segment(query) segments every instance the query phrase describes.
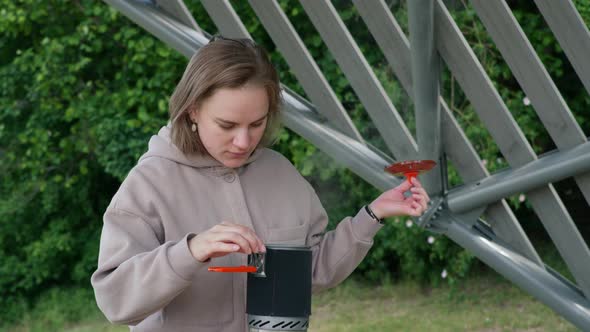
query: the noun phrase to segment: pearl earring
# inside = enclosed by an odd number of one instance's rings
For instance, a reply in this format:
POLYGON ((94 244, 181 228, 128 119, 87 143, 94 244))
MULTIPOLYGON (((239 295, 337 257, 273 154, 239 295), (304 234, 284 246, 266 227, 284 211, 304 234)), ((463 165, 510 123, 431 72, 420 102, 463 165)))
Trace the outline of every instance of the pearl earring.
POLYGON ((196 132, 197 128, 196 124, 194 122, 191 127, 192 132, 196 132))

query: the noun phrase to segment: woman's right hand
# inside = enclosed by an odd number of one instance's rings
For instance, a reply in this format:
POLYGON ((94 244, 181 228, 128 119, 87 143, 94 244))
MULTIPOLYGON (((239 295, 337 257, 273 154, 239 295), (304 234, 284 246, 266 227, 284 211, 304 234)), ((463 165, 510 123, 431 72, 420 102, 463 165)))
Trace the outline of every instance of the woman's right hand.
POLYGON ((193 257, 200 262, 204 262, 212 258, 224 256, 231 253, 238 252, 246 254, 265 252, 266 249, 263 243, 254 232, 251 228, 242 225, 226 222, 216 225, 204 232, 198 234, 189 240, 189 248, 193 257))

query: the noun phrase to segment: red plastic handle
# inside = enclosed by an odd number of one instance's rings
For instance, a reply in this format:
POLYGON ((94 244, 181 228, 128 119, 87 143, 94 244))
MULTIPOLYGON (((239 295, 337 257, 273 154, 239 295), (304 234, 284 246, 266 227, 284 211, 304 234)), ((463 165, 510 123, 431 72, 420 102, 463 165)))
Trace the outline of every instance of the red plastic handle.
POLYGON ((233 267, 210 267, 209 266, 208 271, 213 272, 232 272, 230 273, 237 272, 250 272, 252 273, 257 271, 257 268, 254 266, 235 266, 233 267))
POLYGON ((403 173, 404 175, 410 183, 412 182, 412 178, 414 178, 418 176, 419 174, 419 172, 405 172, 403 173))

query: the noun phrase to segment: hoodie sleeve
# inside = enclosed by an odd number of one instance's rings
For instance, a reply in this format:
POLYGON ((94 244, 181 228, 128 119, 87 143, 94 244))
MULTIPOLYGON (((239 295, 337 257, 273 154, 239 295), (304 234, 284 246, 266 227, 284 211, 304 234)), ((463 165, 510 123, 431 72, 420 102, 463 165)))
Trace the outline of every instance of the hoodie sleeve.
POLYGON ((315 292, 335 286, 349 276, 367 254, 373 243, 373 237, 383 225, 375 221, 362 209, 353 217, 347 217, 342 220, 333 231, 325 232, 328 222, 328 217, 314 189, 309 185, 311 203, 310 208, 310 230, 307 243, 311 246, 313 259, 312 266, 312 291, 315 292))
POLYGON ((121 324, 135 325, 151 314, 159 310, 171 301, 191 284, 191 280, 196 270, 203 264, 193 258, 188 247, 188 241, 193 234, 189 234, 177 242, 160 243, 156 234, 148 222, 133 213, 110 207, 105 213, 100 245, 98 267, 91 279, 98 305, 109 321, 121 324))

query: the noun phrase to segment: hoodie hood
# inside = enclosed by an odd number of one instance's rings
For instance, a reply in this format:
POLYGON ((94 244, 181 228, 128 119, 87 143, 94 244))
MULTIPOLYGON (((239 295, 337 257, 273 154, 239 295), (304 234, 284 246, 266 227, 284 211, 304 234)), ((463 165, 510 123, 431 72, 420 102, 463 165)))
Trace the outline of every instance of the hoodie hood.
MULTIPOLYGON (((195 153, 191 154, 185 154, 175 145, 171 142, 171 129, 169 124, 160 129, 157 135, 152 136, 149 142, 148 151, 141 156, 138 162, 139 163, 148 158, 153 157, 168 159, 177 163, 196 168, 213 167, 226 167, 208 154, 204 155, 195 153)), ((261 153, 262 148, 257 148, 242 166, 244 166, 256 160, 261 153)))

